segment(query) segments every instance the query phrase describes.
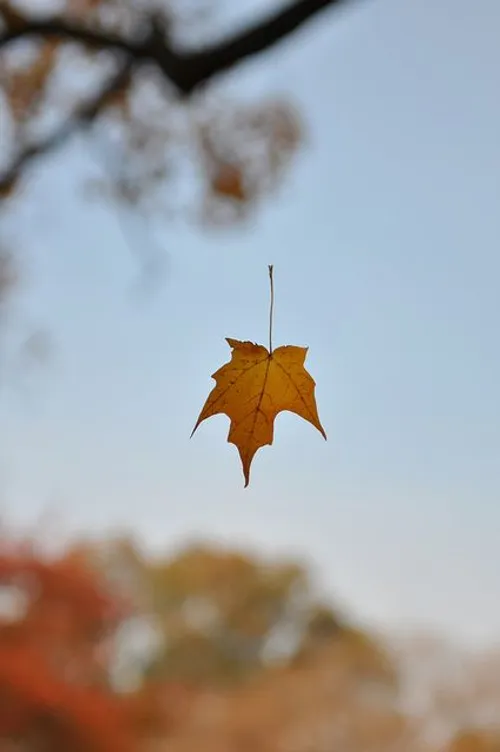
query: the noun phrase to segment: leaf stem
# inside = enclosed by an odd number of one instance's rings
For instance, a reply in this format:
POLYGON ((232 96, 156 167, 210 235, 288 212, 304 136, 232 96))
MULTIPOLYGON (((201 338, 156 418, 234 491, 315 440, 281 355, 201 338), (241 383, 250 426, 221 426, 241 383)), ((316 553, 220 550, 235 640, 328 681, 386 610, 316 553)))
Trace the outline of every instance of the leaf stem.
POLYGON ((270 305, 269 328, 269 351, 271 355, 273 351, 272 344, 273 313, 274 309, 274 290, 273 269, 273 265, 268 265, 270 284, 270 305))

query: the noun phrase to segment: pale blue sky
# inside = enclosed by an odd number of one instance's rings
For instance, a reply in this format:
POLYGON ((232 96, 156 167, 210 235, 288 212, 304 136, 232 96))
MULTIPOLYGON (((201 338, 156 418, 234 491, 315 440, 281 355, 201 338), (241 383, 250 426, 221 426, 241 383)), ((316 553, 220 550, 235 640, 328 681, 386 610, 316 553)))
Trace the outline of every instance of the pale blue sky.
POLYGON ((140 303, 129 295, 138 271, 113 212, 83 202, 77 193, 85 152, 75 148, 44 169, 10 227, 25 249, 29 283, 17 305, 18 317, 46 325, 56 345, 53 359, 41 373, 26 375, 24 388, 4 387, 2 473, 6 508, 13 519, 31 523, 49 505, 56 506, 66 529, 131 528, 154 545, 176 545, 191 537, 206 537, 310 557, 327 585, 354 614, 380 625, 427 624, 467 638, 491 638, 500 635, 500 300, 500 108, 498 90, 500 73, 499 0, 406 0, 369 0, 340 15, 326 14, 291 41, 237 74, 239 85, 292 96, 301 107, 310 133, 283 189, 259 212, 251 226, 225 235, 208 235, 174 225, 160 231, 169 263, 156 293, 140 303), (310 346, 307 364, 316 381, 319 412, 329 438, 327 444, 310 425, 287 413, 277 419, 274 446, 260 451, 254 460, 250 487, 244 490, 237 450, 226 443, 227 419, 221 416, 203 424, 191 442, 188 434, 213 383, 209 377, 229 356, 225 336, 267 342, 268 263, 275 264, 276 297, 275 342, 310 346))

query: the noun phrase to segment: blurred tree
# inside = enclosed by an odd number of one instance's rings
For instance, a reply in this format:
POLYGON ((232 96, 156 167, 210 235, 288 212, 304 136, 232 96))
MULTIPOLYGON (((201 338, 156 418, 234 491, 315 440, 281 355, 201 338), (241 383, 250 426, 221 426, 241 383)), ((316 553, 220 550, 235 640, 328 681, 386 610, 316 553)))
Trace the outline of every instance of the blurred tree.
POLYGON ((0 748, 5 751, 48 752, 126 752, 138 749, 147 738, 166 733, 171 719, 162 707, 160 695, 153 686, 142 692, 124 694, 112 683, 112 668, 115 643, 120 626, 126 618, 127 611, 78 558, 72 555, 49 557, 28 543, 13 542, 4 534, 0 540, 0 748))
POLYGON ((295 562, 269 561, 237 552, 197 545, 188 546, 170 558, 143 556, 130 539, 118 539, 80 547, 95 565, 103 569, 117 592, 127 593, 152 629, 149 651, 145 651, 139 672, 150 681, 181 681, 196 689, 190 703, 187 723, 178 725, 168 739, 170 752, 274 752, 278 749, 296 752, 329 752, 333 749, 356 752, 421 752, 413 722, 399 710, 397 670, 386 650, 370 634, 353 626, 318 598, 307 570, 295 562))
POLYGON ((386 648, 368 631, 357 628, 318 598, 307 569, 293 561, 268 560, 210 546, 191 545, 168 557, 144 555, 129 537, 79 543, 58 556, 48 556, 33 546, 14 543, 3 537, 0 548, 0 747, 3 752, 55 752, 59 750, 169 752, 329 752, 340 748, 345 752, 500 752, 498 654, 456 654, 441 641, 420 639, 410 642, 413 667, 408 674, 408 661, 397 642, 386 648), (401 680, 406 671, 413 693, 408 702, 401 680), (439 719, 441 738, 432 733, 439 719))
MULTIPOLYGON (((0 175, 0 199, 14 196, 31 164, 54 151, 78 131, 86 128, 107 170, 113 196, 131 205, 144 205, 151 201, 165 182, 179 177, 179 162, 187 151, 194 157, 192 166, 201 183, 202 216, 208 221, 225 222, 241 218, 280 177, 298 143, 301 132, 292 107, 277 101, 250 106, 218 101, 207 95, 206 85, 254 55, 263 53, 327 8, 346 4, 346 0, 295 0, 273 10, 267 16, 222 39, 217 34, 217 2, 206 0, 183 3, 168 0, 68 0, 40 5, 38 0, 0 0, 0 93, 2 104, 2 147, 0 175)), ((172 200, 179 192, 171 189, 168 194, 172 200)))
POLYGON ((349 673, 363 681, 395 686, 395 673, 387 656, 378 643, 352 626, 317 597, 308 572, 296 562, 259 560, 237 551, 227 551, 200 545, 189 546, 169 558, 142 556, 138 547, 129 539, 118 539, 87 547, 87 554, 106 572, 114 587, 119 588, 134 602, 137 613, 143 613, 153 636, 150 656, 144 659, 144 670, 148 676, 192 681, 207 686, 233 685, 257 675, 272 666, 305 666, 326 647, 342 645, 342 655, 350 654, 349 673))
POLYGON ((340 640, 335 644, 325 645, 299 665, 289 665, 267 670, 253 680, 235 689, 201 692, 193 708, 189 725, 178 728, 169 741, 171 752, 192 752, 202 748, 207 752, 274 752, 278 750, 293 752, 331 752, 336 749, 345 752, 422 752, 414 723, 397 708, 397 694, 377 680, 368 681, 359 671, 358 641, 340 640))

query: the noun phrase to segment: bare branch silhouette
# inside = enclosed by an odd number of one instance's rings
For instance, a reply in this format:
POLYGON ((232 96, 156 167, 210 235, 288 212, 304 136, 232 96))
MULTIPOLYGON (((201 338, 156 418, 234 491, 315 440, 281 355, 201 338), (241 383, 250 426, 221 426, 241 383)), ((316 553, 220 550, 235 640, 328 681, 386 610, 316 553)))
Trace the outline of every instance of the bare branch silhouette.
POLYGON ((126 81, 142 63, 154 64, 180 96, 187 97, 219 75, 233 68, 245 60, 269 49, 286 38, 323 10, 346 5, 353 0, 297 0, 264 19, 220 42, 198 51, 180 51, 173 46, 167 36, 165 26, 155 17, 150 19, 150 31, 135 40, 58 17, 43 19, 31 19, 10 10, 9 6, 1 8, 5 29, 0 35, 0 52, 21 39, 59 39, 79 42, 88 48, 113 51, 125 58, 117 74, 108 81, 86 102, 82 104, 49 136, 24 148, 0 176, 0 198, 9 194, 11 189, 31 162, 59 147, 69 139, 73 133, 96 118, 109 101, 110 97, 124 85, 126 81))

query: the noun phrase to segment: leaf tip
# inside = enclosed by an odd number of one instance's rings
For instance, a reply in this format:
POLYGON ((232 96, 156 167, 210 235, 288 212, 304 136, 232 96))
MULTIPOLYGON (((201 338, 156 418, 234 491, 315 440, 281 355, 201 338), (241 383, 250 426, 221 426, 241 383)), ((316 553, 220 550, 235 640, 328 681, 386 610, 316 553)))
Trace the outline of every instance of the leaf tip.
POLYGON ((202 421, 201 418, 202 413, 200 413, 200 415, 197 420, 191 433, 189 438, 191 439, 202 421))

